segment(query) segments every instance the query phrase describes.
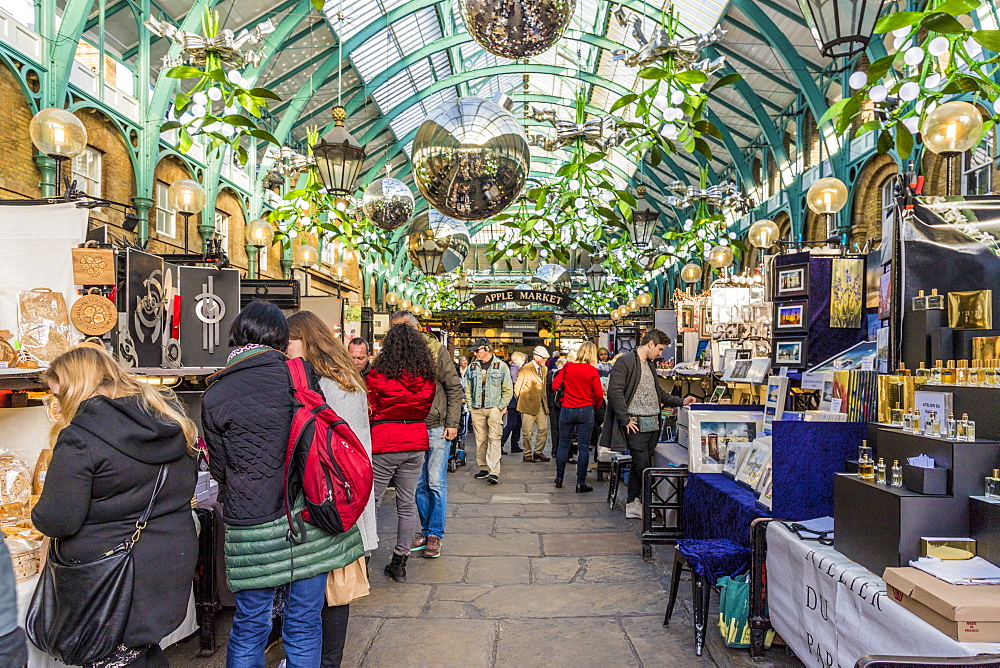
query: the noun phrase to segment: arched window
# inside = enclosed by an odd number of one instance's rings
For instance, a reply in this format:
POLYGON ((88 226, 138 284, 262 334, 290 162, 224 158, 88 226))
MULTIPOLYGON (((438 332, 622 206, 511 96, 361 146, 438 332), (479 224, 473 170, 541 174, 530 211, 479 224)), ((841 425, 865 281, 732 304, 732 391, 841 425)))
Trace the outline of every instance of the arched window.
POLYGON ((783 140, 785 150, 788 157, 790 171, 793 175, 798 173, 801 168, 798 152, 797 131, 795 119, 789 121, 785 128, 783 140))

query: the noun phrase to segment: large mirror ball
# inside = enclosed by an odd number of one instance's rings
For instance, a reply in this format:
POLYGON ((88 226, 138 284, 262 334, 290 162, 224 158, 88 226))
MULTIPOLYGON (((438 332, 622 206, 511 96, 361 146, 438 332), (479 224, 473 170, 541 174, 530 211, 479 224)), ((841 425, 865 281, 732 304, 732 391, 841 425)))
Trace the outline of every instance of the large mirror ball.
POLYGON ((564 34, 575 12, 576 0, 461 0, 462 12, 468 32, 484 50, 504 58, 517 59, 537 55, 552 47, 564 34))
POLYGON ((430 274, 438 275, 453 271, 462 265, 470 249, 471 241, 466 225, 462 222, 448 217, 435 210, 427 210, 413 218, 408 229, 407 252, 413 264, 430 274))
POLYGON ((503 211, 521 192, 530 170, 530 151, 523 129, 515 116, 494 102, 474 97, 465 97, 436 109, 418 128, 412 148, 412 161, 414 178, 420 192, 433 207, 447 216, 468 221, 486 219, 503 211))

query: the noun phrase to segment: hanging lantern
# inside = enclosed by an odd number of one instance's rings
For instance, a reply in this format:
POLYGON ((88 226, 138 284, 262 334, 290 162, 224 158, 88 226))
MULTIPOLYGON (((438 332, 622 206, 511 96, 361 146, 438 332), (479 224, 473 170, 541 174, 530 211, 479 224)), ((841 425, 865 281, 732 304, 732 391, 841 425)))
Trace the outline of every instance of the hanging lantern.
POLYGON ((946 157, 956 155, 972 149, 980 142, 983 132, 983 118, 978 109, 970 103, 961 101, 953 101, 938 106, 925 118, 921 131, 924 145, 931 151, 946 157))
POLYGON ((293 250, 293 259, 301 268, 309 268, 315 266, 318 261, 318 253, 316 247, 309 244, 301 244, 293 250))
POLYGON ((586 270, 585 275, 588 286, 593 292, 598 293, 603 292, 607 283, 608 273, 600 263, 595 262, 586 270))
POLYGON ((701 280, 702 276, 702 269, 698 264, 692 263, 687 263, 682 269, 680 275, 682 280, 686 283, 690 284, 701 280))
POLYGON ((365 190, 362 207, 365 215, 379 227, 386 230, 393 230, 398 228, 408 221, 412 215, 415 207, 415 200, 407 185, 398 179, 386 177, 373 181, 365 190))
POLYGON ((774 221, 767 219, 761 219, 752 224, 748 232, 748 240, 750 244, 757 248, 769 249, 775 245, 779 238, 780 234, 780 230, 778 226, 774 221))
POLYGON ((471 297, 472 287, 463 273, 454 287, 456 295, 460 303, 464 303, 471 297))
POLYGON ((311 147, 319 176, 328 192, 335 195, 350 196, 354 191, 355 185, 363 165, 366 151, 344 126, 346 111, 342 106, 335 106, 332 113, 336 126, 316 144, 311 147))
POLYGON ((718 245, 709 250, 708 261, 714 268, 719 269, 727 268, 733 264, 734 256, 732 249, 728 246, 718 245))
POLYGON ((822 55, 828 58, 848 57, 861 52, 867 47, 871 39, 875 24, 886 0, 799 0, 799 5, 812 33, 817 46, 822 55))
POLYGON ((826 177, 815 181, 809 188, 807 192, 807 204, 811 211, 817 214, 836 214, 846 205, 848 196, 848 189, 841 180, 834 177, 826 177))
POLYGON ((626 229, 632 240, 634 246, 641 248, 648 247, 658 222, 660 214, 646 201, 646 188, 643 184, 637 188, 637 205, 632 213, 631 221, 626 222, 626 229))

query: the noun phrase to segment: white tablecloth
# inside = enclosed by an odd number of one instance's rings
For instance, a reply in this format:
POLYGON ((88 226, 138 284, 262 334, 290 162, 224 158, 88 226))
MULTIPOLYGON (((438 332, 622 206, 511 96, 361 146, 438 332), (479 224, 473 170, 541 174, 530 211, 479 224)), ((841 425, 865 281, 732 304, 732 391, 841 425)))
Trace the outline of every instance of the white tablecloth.
MULTIPOLYGON (((165 648, 176 643, 194 633, 197 628, 193 590, 189 600, 187 614, 180 627, 161 641, 161 648, 165 648)), ((28 606, 40 576, 36 576, 30 579, 16 584, 19 622, 23 628, 28 606)), ((55 668, 66 667, 62 663, 42 652, 28 642, 29 659, 28 668, 55 668)))
POLYGON ((882 579, 838 552, 815 541, 802 541, 778 521, 769 523, 767 534, 767 577, 769 613, 773 627, 806 665, 833 666, 854 666, 858 659, 868 654, 937 657, 957 657, 1000 652, 1000 643, 958 643, 891 600, 882 579))

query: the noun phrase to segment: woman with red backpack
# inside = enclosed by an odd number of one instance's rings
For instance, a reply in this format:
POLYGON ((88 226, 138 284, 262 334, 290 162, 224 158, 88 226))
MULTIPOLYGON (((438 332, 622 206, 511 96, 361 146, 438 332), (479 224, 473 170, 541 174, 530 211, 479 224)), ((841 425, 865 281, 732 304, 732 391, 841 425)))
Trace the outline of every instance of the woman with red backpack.
POLYGON ((397 514, 397 539, 391 560, 383 572, 397 582, 404 582, 406 578, 405 566, 418 520, 415 494, 429 442, 428 431, 424 421, 431 410, 436 387, 436 364, 421 334, 404 322, 390 328, 383 339, 382 348, 366 380, 367 384, 373 455, 374 490, 377 509, 390 481, 394 479, 397 514))

